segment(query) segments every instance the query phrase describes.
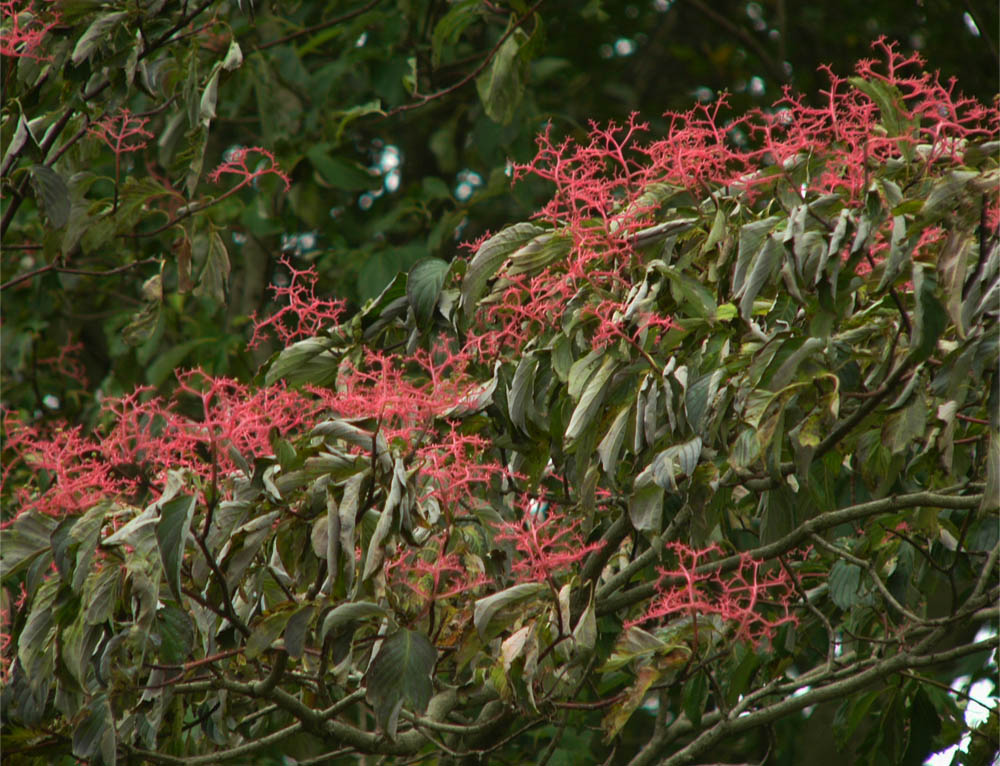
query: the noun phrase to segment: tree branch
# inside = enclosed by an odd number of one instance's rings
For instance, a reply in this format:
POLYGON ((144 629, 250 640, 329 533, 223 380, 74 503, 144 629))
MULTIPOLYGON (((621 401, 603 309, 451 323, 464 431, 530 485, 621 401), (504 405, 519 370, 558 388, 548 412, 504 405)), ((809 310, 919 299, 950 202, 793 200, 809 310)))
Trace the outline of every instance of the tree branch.
POLYGON ((532 17, 545 0, 537 0, 501 37, 477 67, 471 72, 450 86, 427 95, 420 95, 417 101, 411 103, 398 106, 385 113, 384 118, 391 117, 404 112, 419 108, 435 100, 443 98, 460 89, 477 77, 489 64, 509 37, 528 20, 532 17))
MULTIPOLYGON (((923 506, 957 509, 973 509, 978 507, 982 500, 982 495, 953 496, 930 492, 919 492, 867 502, 820 514, 808 520, 794 530, 775 542, 735 555, 700 565, 694 571, 699 574, 714 572, 728 572, 738 567, 743 556, 761 559, 768 559, 788 551, 806 542, 811 534, 843 524, 877 514, 894 512, 902 509, 923 506)), ((655 594, 658 587, 656 583, 645 583, 620 594, 602 599, 609 591, 601 591, 596 608, 599 617, 651 598, 655 594)), ((652 563, 655 552, 645 564, 652 563)), ((661 535, 660 543, 667 542, 661 535)))

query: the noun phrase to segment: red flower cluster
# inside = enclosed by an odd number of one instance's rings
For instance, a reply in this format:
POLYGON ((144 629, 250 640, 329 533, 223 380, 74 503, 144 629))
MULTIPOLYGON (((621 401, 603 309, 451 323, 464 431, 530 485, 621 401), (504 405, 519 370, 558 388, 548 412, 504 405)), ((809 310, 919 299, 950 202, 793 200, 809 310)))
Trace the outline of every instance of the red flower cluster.
POLYGON ((518 582, 545 582, 555 575, 578 563, 591 553, 602 548, 604 540, 586 544, 579 530, 582 519, 568 520, 565 514, 548 507, 543 518, 541 508, 533 498, 523 497, 520 504, 525 515, 521 523, 506 522, 499 525, 496 541, 512 541, 521 556, 512 563, 512 570, 518 582))
POLYGON ((33 0, 0 0, 0 17, 3 21, 3 26, 0 30, 0 56, 15 58, 28 58, 46 61, 48 57, 42 55, 38 52, 46 35, 59 22, 59 15, 57 11, 46 9, 47 20, 43 20, 41 15, 36 10, 33 0))
POLYGON ((767 572, 763 561, 742 554, 737 571, 725 575, 705 568, 721 551, 716 544, 700 551, 676 541, 667 545, 677 556, 677 569, 659 568, 658 594, 642 617, 626 623, 627 627, 677 615, 688 616, 695 620, 704 615, 717 615, 734 626, 734 638, 758 644, 765 639, 770 639, 781 625, 799 622, 789 611, 796 596, 794 585, 785 569, 774 573, 767 572), (769 611, 776 616, 766 616, 769 611))
POLYGON ((140 388, 129 395, 104 403, 112 424, 106 433, 85 435, 80 427, 71 428, 28 425, 9 413, 4 418, 5 448, 12 456, 4 465, 3 482, 6 486, 14 470, 26 464, 31 470, 31 479, 11 492, 19 515, 29 508, 56 518, 86 511, 103 498, 129 496, 144 483, 156 488, 170 468, 189 469, 206 482, 236 470, 230 447, 249 459, 272 452, 270 436, 298 434, 315 423, 327 405, 321 399, 277 385, 255 389, 231 379, 211 377, 197 369, 179 375, 180 385, 172 401, 147 397, 148 390, 140 388))
POLYGON ((144 127, 149 123, 149 118, 141 117, 133 114, 126 108, 113 115, 109 115, 96 122, 94 126, 88 128, 88 132, 104 141, 115 154, 117 159, 124 153, 137 151, 147 146, 147 140, 155 136, 144 127))
POLYGON ((337 325, 345 310, 345 301, 321 299, 315 295, 315 285, 318 278, 315 268, 311 266, 303 271, 295 269, 286 256, 281 256, 280 263, 291 272, 288 286, 273 285, 271 289, 276 299, 287 299, 289 303, 262 320, 253 315, 254 332, 247 347, 254 349, 261 343, 268 329, 272 330, 280 343, 285 346, 298 339, 318 336, 324 328, 337 325))
POLYGON ((245 148, 241 147, 230 151, 227 159, 215 168, 208 177, 213 183, 221 183, 222 175, 235 175, 239 177, 239 183, 229 191, 234 191, 250 184, 259 178, 269 174, 278 176, 283 182, 287 192, 290 188, 291 181, 288 175, 281 170, 273 154, 269 151, 260 147, 253 147, 245 148), (247 166, 252 154, 260 155, 260 159, 257 166, 252 170, 247 166))

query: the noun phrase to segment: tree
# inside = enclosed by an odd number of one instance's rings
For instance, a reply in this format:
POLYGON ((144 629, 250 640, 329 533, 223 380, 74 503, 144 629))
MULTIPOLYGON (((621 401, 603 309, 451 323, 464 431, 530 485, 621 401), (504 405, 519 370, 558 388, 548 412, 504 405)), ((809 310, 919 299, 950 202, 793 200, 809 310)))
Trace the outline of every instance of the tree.
MULTIPOLYGON (((836 743, 859 760, 919 763, 967 731, 949 682, 960 674, 983 675, 996 648, 998 447, 997 424, 997 115, 883 41, 847 81, 828 71, 827 101, 816 107, 790 92, 773 109, 728 116, 724 98, 667 116, 660 135, 637 119, 595 125, 582 141, 542 132, 533 161, 511 167, 515 180, 549 189, 539 214, 481 237, 453 262, 425 255, 359 309, 317 295, 317 273, 286 257, 277 313, 255 320, 254 340, 279 348, 254 379, 226 377, 207 367, 177 373, 174 389, 106 391, 93 429, 9 410, 4 417, 4 753, 13 763, 94 762, 355 761, 358 752, 445 762, 493 757, 519 762, 595 755, 613 762, 675 763, 796 757, 810 707, 836 703, 836 743)), ((196 279, 205 300, 225 298, 229 227, 295 195, 299 169, 272 146, 234 149, 208 174, 185 153, 185 188, 141 190, 126 166, 154 117, 122 107, 78 127, 60 160, 88 141, 111 152, 103 197, 76 196, 61 164, 12 165, 41 245, 61 249, 75 213, 102 246, 133 230, 176 249, 128 331, 158 354, 163 311, 179 316, 196 279)), ((243 53, 228 43, 196 87, 161 66, 183 99, 195 149, 218 82, 243 53)), ((123 17, 91 19, 66 55, 82 63, 123 17)), ((187 28, 188 16, 140 29, 145 51, 187 28)), ((506 42, 497 43, 480 90, 487 111, 506 42)), ((968 762, 995 748, 995 724, 975 731, 968 762)), ((58 258, 18 284, 76 275, 58 258)), ((25 36, 49 24, 44 13, 10 15, 25 36)), ((164 379, 188 356, 157 357, 164 379)), ((24 35, 13 51, 37 52, 24 35)))

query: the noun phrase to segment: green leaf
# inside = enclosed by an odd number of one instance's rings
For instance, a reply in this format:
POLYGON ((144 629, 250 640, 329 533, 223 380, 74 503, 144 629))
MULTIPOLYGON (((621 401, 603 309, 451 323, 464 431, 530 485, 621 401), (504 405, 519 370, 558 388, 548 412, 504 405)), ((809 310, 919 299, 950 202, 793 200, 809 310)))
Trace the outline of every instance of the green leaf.
POLYGON ((153 630, 160 637, 159 650, 161 661, 167 664, 179 664, 185 662, 193 647, 195 636, 194 627, 187 611, 182 609, 172 602, 168 602, 156 611, 153 630))
POLYGON ((51 537, 58 524, 57 520, 28 509, 19 514, 3 533, 3 543, 0 547, 0 579, 5 580, 9 576, 29 565, 34 558, 44 551, 49 550, 51 544, 51 537))
POLYGON ((831 568, 829 578, 830 594, 831 598, 838 607, 844 610, 848 610, 859 602, 862 570, 854 564, 839 560, 831 568))
POLYGON ((706 419, 710 406, 714 399, 724 375, 723 369, 719 369, 701 376, 688 386, 685 396, 685 409, 689 425, 696 434, 702 434, 706 426, 706 419))
POLYGON ((783 219, 779 216, 772 216, 767 218, 744 225, 740 228, 738 254, 731 286, 734 297, 741 295, 745 287, 746 276, 754 258, 760 250, 766 238, 778 222, 783 219))
POLYGON ((443 48, 447 45, 453 45, 459 38, 461 34, 482 12, 480 0, 461 0, 451 6, 447 13, 437 22, 432 33, 431 46, 431 66, 436 69, 440 65, 443 48))
POLYGON ((470 262, 461 286, 461 303, 466 320, 471 318, 485 292, 487 283, 500 267, 509 255, 530 241, 546 232, 543 228, 531 223, 519 223, 505 228, 483 243, 478 249, 470 262))
POLYGON ((155 387, 161 386, 180 364, 194 349, 209 343, 218 342, 215 337, 201 337, 191 339, 170 347, 161 354, 146 369, 146 382, 155 387))
POLYGON ((378 724, 391 740, 395 740, 399 713, 404 705, 419 715, 425 711, 433 692, 431 676, 437 659, 437 650, 424 634, 406 629, 399 629, 384 641, 366 673, 367 691, 366 698, 373 707, 378 724))
POLYGON ((548 590, 548 585, 536 582, 519 584, 475 601, 473 620, 480 637, 485 641, 495 635, 494 630, 498 627, 492 623, 501 610, 527 601, 548 590))
POLYGON ((42 683, 46 674, 53 670, 53 657, 50 647, 54 637, 54 615, 53 604, 61 586, 59 578, 54 577, 42 582, 33 594, 27 619, 17 640, 17 656, 30 682, 34 685, 42 683))
POLYGON ((657 534, 662 526, 662 518, 664 489, 655 482, 653 465, 649 465, 636 477, 632 494, 629 498, 628 505, 629 518, 634 528, 639 531, 657 534))
POLYGON ((701 719, 708 693, 707 674, 703 672, 697 672, 685 685, 683 701, 683 710, 696 729, 701 726, 701 719))
POLYGON ((901 92, 893 85, 878 79, 866 80, 860 77, 851 77, 847 80, 855 87, 870 97, 879 108, 883 125, 891 137, 899 136, 909 121, 903 118, 903 100, 901 92))
POLYGON ((228 291, 228 284, 231 267, 227 249, 218 231, 214 230, 207 236, 207 242, 202 238, 196 239, 195 246, 197 251, 199 242, 203 242, 202 247, 208 246, 204 266, 199 283, 194 289, 194 295, 210 297, 220 304, 225 304, 228 291))
POLYGON ((518 29, 506 39, 494 56, 487 70, 476 79, 477 90, 487 115, 495 122, 506 125, 512 120, 523 95, 523 74, 524 62, 519 53, 521 48, 529 39, 522 30, 518 29))
POLYGON ((100 753, 104 766, 115 766, 117 753, 115 735, 114 720, 107 694, 102 692, 92 698, 78 719, 72 735, 72 754, 78 758, 90 760, 100 753))
POLYGON ((378 187, 380 179, 359 163, 338 157, 331 156, 328 152, 329 144, 317 144, 310 147, 306 152, 307 157, 325 182, 334 188, 346 191, 365 191, 378 187))
POLYGON ((598 446, 597 451, 603 470, 613 478, 626 433, 631 406, 627 405, 621 409, 613 421, 604 437, 598 446))
POLYGON ((281 610, 268 615, 261 619, 252 627, 252 631, 246 643, 245 654, 247 660, 253 660, 265 651, 273 647, 294 613, 288 609, 281 610))
POLYGON ((917 362, 924 361, 933 353, 938 341, 948 324, 948 315, 936 296, 936 276, 933 271, 925 269, 922 263, 913 263, 914 305, 914 330, 911 348, 911 358, 917 362))
POLYGON ((198 498, 194 495, 181 494, 160 506, 160 516, 156 526, 156 537, 164 572, 168 586, 176 599, 181 601, 180 571, 191 522, 198 498))
POLYGON ((527 426, 526 415, 532 407, 534 392, 534 379, 539 360, 535 353, 526 353, 520 360, 507 393, 508 411, 511 422, 523 432, 527 433, 527 426))
POLYGON ((672 291, 676 300, 686 309, 685 314, 702 318, 716 318, 718 308, 713 294, 698 280, 672 267, 664 267, 659 270, 670 280, 672 291))
POLYGON ((877 287, 877 291, 882 291, 894 283, 908 261, 912 247, 912 239, 908 240, 906 236, 907 231, 906 220, 904 216, 895 216, 893 220, 893 226, 890 241, 890 251, 884 267, 884 271, 877 287))
POLYGON ((535 273, 551 263, 561 260, 569 253, 572 247, 572 241, 570 237, 560 232, 548 232, 537 237, 515 251, 510 257, 510 264, 505 273, 511 276, 527 273, 535 273))
POLYGON ((120 568, 115 566, 106 566, 99 569, 91 571, 84 582, 81 596, 85 609, 84 620, 87 625, 97 625, 107 622, 112 618, 120 597, 122 582, 122 573, 120 568))
POLYGON ((592 650, 595 646, 597 638, 597 627, 595 607, 592 599, 588 604, 573 630, 573 638, 576 646, 588 651, 592 650))
POLYGON ((208 128, 211 122, 216 116, 216 107, 218 96, 218 85, 220 66, 215 67, 202 94, 199 106, 199 121, 203 127, 208 128))
POLYGON ((77 42, 70 57, 71 62, 77 66, 90 57, 100 44, 109 42, 113 37, 113 29, 128 17, 128 12, 121 11, 99 15, 90 25, 77 42))
POLYGON ((407 280, 407 296, 419 329, 427 329, 430 325, 439 295, 450 265, 446 261, 436 258, 424 258, 419 261, 410 269, 407 280))
POLYGON ((676 479, 678 475, 690 477, 697 466, 702 448, 702 440, 700 436, 696 436, 685 443, 672 446, 658 453, 650 465, 653 480, 656 485, 665 490, 677 491, 676 479))
POLYGON ((122 339, 130 346, 138 346, 148 341, 154 334, 160 322, 161 316, 161 302, 157 300, 146 303, 144 307, 131 316, 131 321, 122 329, 122 339))
POLYGON ((328 613, 325 617, 319 634, 318 641, 322 646, 330 632, 344 625, 376 616, 382 618, 388 616, 387 609, 373 602, 361 601, 340 604, 328 613))
POLYGON ((565 438, 566 442, 570 443, 580 435, 586 427, 594 422, 606 396, 610 380, 617 367, 617 361, 609 354, 605 354, 601 366, 589 379, 580 396, 566 429, 565 438))
POLYGON ((243 61, 243 54, 239 44, 234 38, 230 42, 226 55, 221 64, 222 69, 229 72, 234 71, 242 65, 243 61))
POLYGON ((979 509, 981 516, 991 511, 996 511, 1000 506, 1000 466, 1000 431, 995 427, 990 427, 989 432, 989 443, 986 456, 985 486, 983 492, 983 498, 979 509))
POLYGON ((319 386, 328 385, 336 379, 338 368, 338 357, 331 351, 332 341, 320 338, 309 338, 297 342, 285 348, 271 364, 265 376, 265 384, 269 386, 284 378, 290 385, 298 385, 308 383, 319 386))
POLYGON ((776 274, 783 259, 785 251, 784 245, 778 237, 772 236, 766 239, 763 246, 754 261, 748 277, 741 292, 733 296, 740 298, 740 314, 745 320, 749 321, 753 311, 754 300, 763 288, 776 274))
POLYGON ((957 205, 963 198, 963 193, 968 183, 981 175, 978 171, 956 169, 950 171, 941 178, 936 179, 924 201, 919 214, 929 222, 935 221, 957 205))
POLYGON ((378 570, 384 559, 384 548, 395 520, 397 522, 399 506, 406 488, 406 470, 401 457, 397 457, 395 461, 393 475, 389 492, 384 505, 378 516, 378 521, 368 545, 361 580, 366 580, 378 570))
POLYGON ((304 653, 305 640, 315 609, 312 605, 305 605, 292 614, 285 627, 284 638, 286 652, 292 659, 300 659, 304 653))
POLYGON ((334 144, 339 146, 345 129, 349 124, 362 117, 374 114, 385 116, 386 112, 382 109, 380 98, 351 107, 345 110, 336 110, 329 113, 329 118, 338 118, 337 125, 334 135, 334 144))
POLYGON ((39 164, 31 166, 31 180, 35 193, 35 197, 50 226, 54 229, 60 229, 66 226, 69 219, 71 208, 71 199, 68 185, 58 173, 48 166, 39 164))

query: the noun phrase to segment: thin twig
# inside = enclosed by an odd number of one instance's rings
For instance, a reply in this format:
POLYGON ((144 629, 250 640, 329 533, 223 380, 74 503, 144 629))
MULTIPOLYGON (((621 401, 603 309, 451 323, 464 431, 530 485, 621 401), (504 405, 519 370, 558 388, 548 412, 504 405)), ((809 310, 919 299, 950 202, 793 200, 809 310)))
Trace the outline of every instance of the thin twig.
POLYGON ((160 262, 158 258, 149 258, 134 262, 106 271, 96 271, 63 267, 59 266, 55 262, 18 276, 0 285, 0 292, 23 282, 30 280, 39 275, 48 272, 63 273, 84 276, 101 277, 115 275, 132 269, 136 267, 160 262))
POLYGON ((473 80, 488 66, 508 38, 528 20, 532 17, 545 0, 537 0, 500 38, 477 67, 452 85, 427 95, 420 95, 417 101, 411 103, 398 106, 385 113, 384 118, 391 117, 404 112, 419 108, 433 101, 443 98, 460 89, 473 80))

